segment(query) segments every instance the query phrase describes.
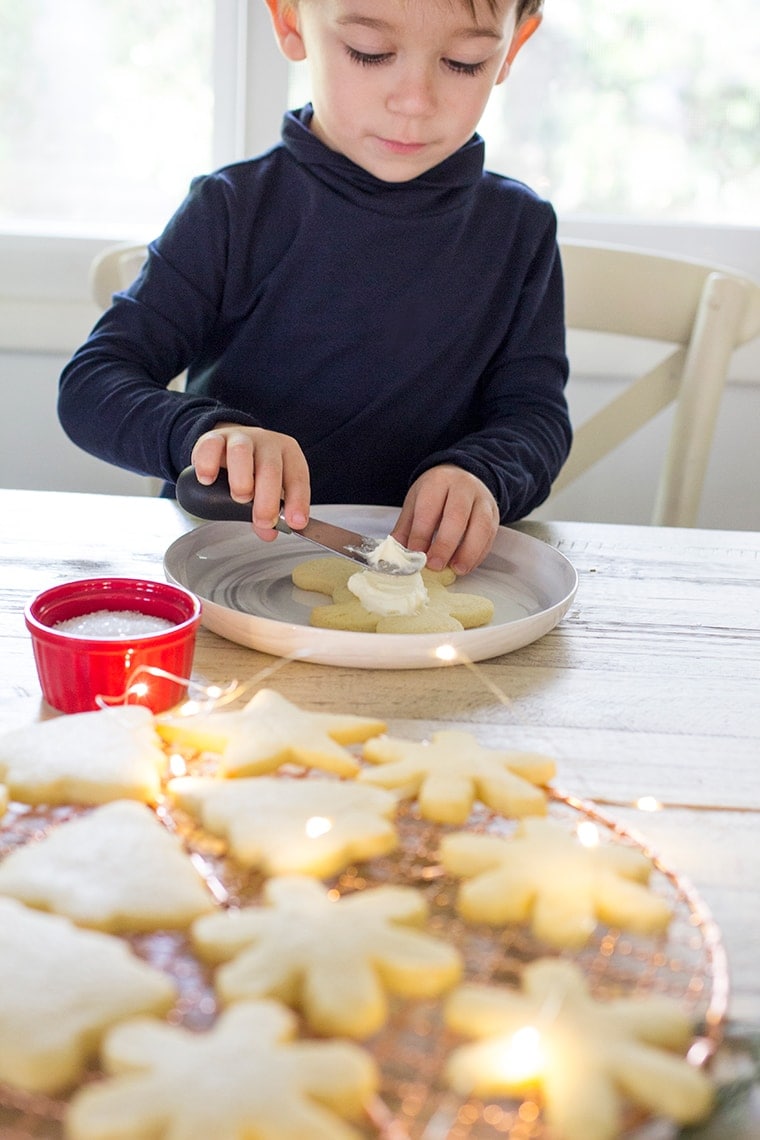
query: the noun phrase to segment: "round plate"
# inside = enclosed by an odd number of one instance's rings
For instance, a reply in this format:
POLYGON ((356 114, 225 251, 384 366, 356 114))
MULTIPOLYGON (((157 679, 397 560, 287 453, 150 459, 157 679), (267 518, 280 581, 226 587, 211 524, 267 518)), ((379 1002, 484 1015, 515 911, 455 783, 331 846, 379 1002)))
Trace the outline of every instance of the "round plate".
MULTIPOLYGON (((325 604, 325 595, 303 591, 293 586, 290 575, 295 564, 320 555, 320 548, 293 535, 279 535, 274 544, 260 541, 246 522, 216 522, 204 524, 176 540, 165 553, 164 568, 168 580, 186 587, 202 599, 202 624, 226 639, 273 655, 332 665, 380 669, 428 668, 452 663, 458 655, 475 662, 510 652, 535 641, 553 628, 565 614, 577 590, 578 577, 571 563, 553 547, 518 531, 500 527, 490 556, 475 570, 449 589, 488 596, 494 603, 494 617, 489 625, 456 633, 415 635, 363 633, 310 627, 309 614, 314 605, 325 604), (440 654, 444 644, 453 652, 440 654)), ((332 505, 315 508, 315 517, 379 539, 389 534, 399 513, 395 508, 332 505)))

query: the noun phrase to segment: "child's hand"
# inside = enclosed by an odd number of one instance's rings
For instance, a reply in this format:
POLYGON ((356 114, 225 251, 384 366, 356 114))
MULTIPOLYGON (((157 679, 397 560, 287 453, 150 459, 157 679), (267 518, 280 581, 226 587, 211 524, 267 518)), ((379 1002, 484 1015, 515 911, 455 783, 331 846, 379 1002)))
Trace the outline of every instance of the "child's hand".
POLYGON ((442 465, 428 470, 417 479, 408 492, 392 537, 409 549, 427 551, 427 566, 435 571, 449 565, 457 574, 466 574, 480 564, 490 550, 499 526, 499 511, 496 501, 484 483, 475 476, 455 465, 442 465))
POLYGON ((272 529, 278 518, 283 500, 286 522, 296 530, 307 523, 310 501, 310 482, 307 462, 297 441, 293 437, 259 428, 221 422, 200 437, 193 448, 191 458, 199 483, 212 484, 222 468, 226 468, 232 497, 237 502, 252 502, 252 524, 257 535, 265 541, 272 541, 279 533, 272 529))

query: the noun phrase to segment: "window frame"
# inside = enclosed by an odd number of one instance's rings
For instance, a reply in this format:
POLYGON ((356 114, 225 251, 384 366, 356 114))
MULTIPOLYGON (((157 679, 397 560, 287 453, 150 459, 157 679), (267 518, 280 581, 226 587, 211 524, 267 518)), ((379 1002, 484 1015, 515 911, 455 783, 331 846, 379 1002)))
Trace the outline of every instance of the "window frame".
MULTIPOLYGON (((96 238, 55 234, 0 233, 0 352, 69 353, 85 338, 98 313, 88 293, 88 270, 93 257, 105 246, 128 236, 146 240, 153 235, 103 234, 96 238)), ((288 92, 288 65, 274 45, 267 9, 262 0, 215 0, 214 88, 215 92, 213 165, 217 166, 260 152, 277 141, 288 92)), ((731 266, 760 280, 760 226, 707 225, 570 216, 560 217, 560 236, 609 241, 687 255, 731 266)), ((760 340, 736 352, 731 378, 760 383, 760 340)), ((593 359, 583 364, 583 371, 596 371, 593 359)))

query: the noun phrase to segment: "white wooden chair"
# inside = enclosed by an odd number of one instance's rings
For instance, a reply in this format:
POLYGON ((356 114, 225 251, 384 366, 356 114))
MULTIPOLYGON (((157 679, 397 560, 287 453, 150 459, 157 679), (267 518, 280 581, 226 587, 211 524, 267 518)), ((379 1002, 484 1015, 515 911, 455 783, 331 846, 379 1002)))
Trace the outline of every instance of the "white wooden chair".
MULTIPOLYGON (((662 343, 665 355, 657 365, 638 377, 590 418, 576 427, 571 454, 553 486, 552 495, 541 511, 544 517, 550 516, 552 498, 671 404, 676 407, 651 519, 655 525, 695 526, 724 384, 734 350, 760 333, 760 284, 732 270, 687 259, 597 242, 562 240, 560 244, 564 269, 568 328, 662 343)), ((91 290, 96 301, 105 309, 114 292, 127 286, 137 275, 148 253, 144 244, 124 243, 104 249, 91 266, 91 290)))
MULTIPOLYGON (((89 274, 89 283, 91 295, 100 308, 104 311, 111 306, 113 294, 124 289, 136 279, 147 257, 147 248, 146 244, 125 242, 109 246, 99 253, 92 261, 89 274)), ((146 477, 150 494, 158 496, 163 486, 162 480, 151 477, 146 477)), ((169 387, 182 391, 185 383, 185 373, 172 380, 169 387)))
MULTIPOLYGON (((553 486, 552 495, 542 509, 542 517, 551 517, 551 499, 670 404, 675 405, 668 447, 661 469, 651 522, 656 525, 695 526, 724 384, 734 350, 760 333, 760 284, 733 270, 673 256, 593 242, 564 240, 560 242, 566 286, 566 315, 568 330, 584 330, 662 343, 664 360, 638 377, 586 421, 576 426, 571 454, 553 486)), ((625 364, 618 371, 626 375, 625 364)))
MULTIPOLYGON (((118 243, 103 250, 93 260, 90 267, 90 292, 96 303, 104 310, 110 307, 114 293, 127 287, 136 279, 147 257, 147 245, 139 243, 118 243)), ((185 382, 184 373, 171 382, 170 387, 176 390, 182 390, 185 382)))
POLYGON ((90 268, 89 282, 91 295, 100 308, 104 310, 110 307, 114 293, 127 287, 138 275, 147 256, 147 245, 136 243, 121 243, 107 247, 94 258, 90 268))

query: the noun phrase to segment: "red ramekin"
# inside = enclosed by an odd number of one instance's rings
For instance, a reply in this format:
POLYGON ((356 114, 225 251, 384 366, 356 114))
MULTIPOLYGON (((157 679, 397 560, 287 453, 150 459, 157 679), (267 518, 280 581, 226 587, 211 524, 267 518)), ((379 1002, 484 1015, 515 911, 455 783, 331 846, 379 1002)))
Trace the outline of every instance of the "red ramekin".
POLYGON ((78 580, 57 585, 39 594, 25 607, 25 620, 32 639, 34 655, 43 696, 54 709, 68 714, 101 708, 98 697, 108 704, 124 703, 145 705, 157 713, 172 707, 184 697, 191 671, 197 630, 200 622, 201 602, 187 589, 160 581, 116 577, 78 580), (60 622, 98 611, 131 611, 172 621, 172 627, 149 634, 110 639, 85 637, 53 627, 60 622), (161 676, 150 670, 159 670, 172 676, 161 676))

